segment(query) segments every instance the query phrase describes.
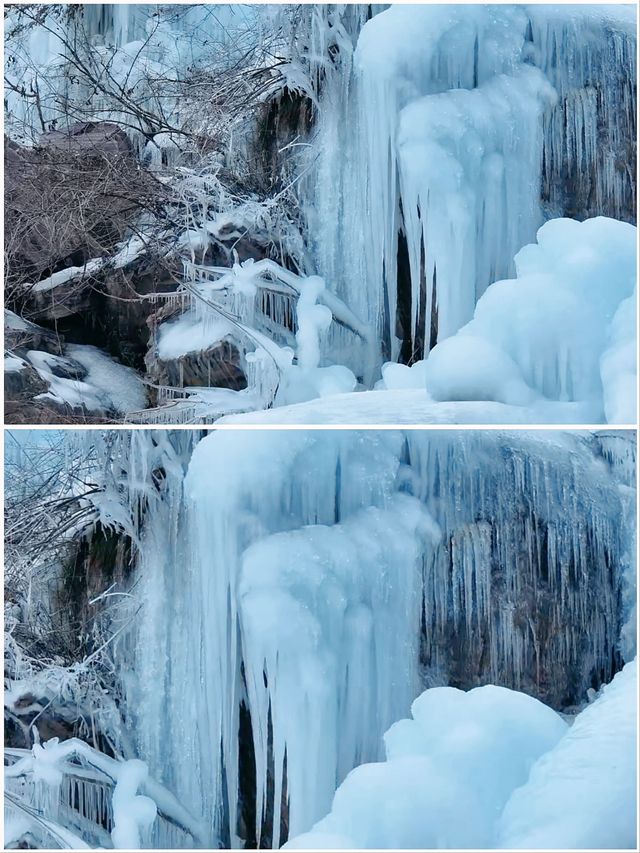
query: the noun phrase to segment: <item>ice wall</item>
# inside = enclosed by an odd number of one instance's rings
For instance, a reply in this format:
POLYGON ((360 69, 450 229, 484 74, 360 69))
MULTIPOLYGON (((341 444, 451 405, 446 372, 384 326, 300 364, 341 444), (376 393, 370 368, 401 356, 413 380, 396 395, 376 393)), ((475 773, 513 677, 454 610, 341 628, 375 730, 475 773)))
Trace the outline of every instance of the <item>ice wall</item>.
POLYGON ((407 715, 411 701, 429 683, 468 687, 491 682, 524 690, 559 708, 585 699, 587 689, 610 679, 620 665, 621 589, 631 553, 631 518, 626 512, 633 441, 615 433, 605 444, 588 435, 554 433, 307 431, 215 432, 195 447, 184 482, 179 468, 171 502, 150 513, 139 570, 145 603, 144 625, 136 641, 131 686, 141 753, 151 772, 208 821, 211 841, 238 846, 240 838, 276 844, 311 827, 329 809, 333 792, 354 765, 381 758, 382 735, 392 721, 407 715))
POLYGON ((495 846, 495 821, 514 789, 526 782, 531 764, 555 746, 569 728, 559 715, 530 696, 490 684, 465 692, 447 686, 428 689, 412 703, 411 718, 399 720, 384 734, 386 761, 361 765, 352 772, 336 792, 330 813, 314 826, 310 832, 289 841, 285 849, 441 849, 490 848, 495 846))

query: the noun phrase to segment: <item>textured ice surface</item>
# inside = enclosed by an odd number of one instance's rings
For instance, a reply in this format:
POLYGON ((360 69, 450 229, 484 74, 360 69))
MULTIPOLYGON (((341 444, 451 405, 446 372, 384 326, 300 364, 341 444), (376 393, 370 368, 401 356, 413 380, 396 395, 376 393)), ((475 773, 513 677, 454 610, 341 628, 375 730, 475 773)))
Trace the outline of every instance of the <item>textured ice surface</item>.
POLYGON ((294 405, 224 416, 219 422, 225 424, 239 423, 294 424, 395 424, 522 424, 585 424, 598 422, 601 409, 594 403, 541 401, 530 407, 509 405, 499 402, 435 402, 426 391, 409 388, 405 390, 383 390, 336 394, 294 405))
MULTIPOLYGON (((437 345, 426 360, 426 387, 437 400, 492 400, 529 406, 543 398, 549 401, 583 401, 601 407, 604 393, 609 417, 626 415, 634 422, 636 377, 631 350, 635 342, 636 229, 630 224, 600 217, 580 223, 566 219, 550 220, 539 230, 536 243, 523 247, 515 257, 517 278, 493 283, 479 300, 473 319, 454 336, 437 345)), ((604 411, 596 420, 604 419, 604 411)))
MULTIPOLYGON (((634 215, 631 141, 635 136, 635 11, 631 5, 405 6, 398 4, 376 15, 361 28, 350 78, 348 61, 340 66, 347 79, 329 80, 320 103, 320 154, 314 198, 319 209, 310 213, 318 270, 366 322, 377 325, 384 357, 396 360, 400 346, 398 324, 401 320, 406 355, 419 356, 470 319, 475 302, 491 282, 514 274, 513 257, 520 248, 534 239, 537 228, 549 217, 571 215, 579 219, 600 214, 620 218, 634 215), (409 287, 409 317, 398 312, 398 292, 409 287), (399 273, 400 259, 406 255, 408 282, 399 273)), ((346 343, 335 329, 335 345, 346 343)))

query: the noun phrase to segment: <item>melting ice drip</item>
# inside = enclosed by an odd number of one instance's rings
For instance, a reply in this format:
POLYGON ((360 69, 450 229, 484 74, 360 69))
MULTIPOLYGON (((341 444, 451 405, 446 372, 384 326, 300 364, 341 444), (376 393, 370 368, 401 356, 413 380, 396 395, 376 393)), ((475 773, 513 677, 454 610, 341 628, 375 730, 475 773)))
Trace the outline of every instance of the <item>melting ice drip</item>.
POLYGON ((489 682, 525 689, 556 707, 583 700, 587 689, 610 679, 620 662, 618 643, 622 622, 630 618, 632 533, 630 481, 636 455, 632 443, 616 433, 602 440, 577 434, 300 432, 216 433, 196 445, 183 489, 181 472, 147 520, 138 572, 145 606, 135 646, 131 707, 136 709, 140 753, 151 773, 209 821, 210 840, 239 845, 240 837, 277 843, 306 830, 329 809, 334 790, 354 765, 382 758, 382 735, 392 722, 408 714, 411 701, 427 684, 452 683, 467 687, 489 682))

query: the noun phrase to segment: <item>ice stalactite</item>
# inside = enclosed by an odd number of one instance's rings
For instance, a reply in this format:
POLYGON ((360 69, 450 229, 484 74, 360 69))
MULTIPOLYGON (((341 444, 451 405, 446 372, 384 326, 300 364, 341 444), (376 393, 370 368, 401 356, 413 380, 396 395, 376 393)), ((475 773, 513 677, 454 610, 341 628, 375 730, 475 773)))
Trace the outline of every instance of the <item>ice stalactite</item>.
POLYGON ((209 822, 209 839, 236 846, 241 839, 276 843, 307 829, 328 810, 333 791, 355 764, 380 758, 381 737, 391 721, 407 714, 411 700, 428 684, 452 684, 467 688, 492 682, 529 692, 557 708, 584 701, 587 690, 609 680, 621 664, 619 640, 625 614, 621 596, 632 548, 629 475, 633 450, 619 433, 603 442, 587 434, 336 432, 309 431, 211 434, 195 447, 184 483, 182 469, 176 470, 173 505, 164 502, 150 516, 138 571, 146 605, 130 676, 142 755, 152 773, 209 822))
MULTIPOLYGON (((509 74, 500 75, 470 91, 462 88, 410 102, 400 113, 398 135, 399 163, 399 190, 402 208, 402 227, 407 246, 412 281, 410 323, 407 328, 413 341, 422 339, 422 352, 436 341, 425 338, 426 323, 437 325, 437 340, 452 335, 471 314, 486 285, 507 273, 511 266, 510 255, 525 243, 541 220, 538 198, 542 144, 539 127, 544 110, 556 100, 554 91, 540 71, 523 65, 509 74)), ((414 346, 414 354, 421 355, 420 349, 414 346)))
POLYGON ((252 721, 257 781, 256 836, 259 840, 266 810, 269 762, 272 756, 274 771, 273 847, 279 847, 283 787, 286 781, 287 803, 286 828, 295 835, 328 807, 338 782, 366 757, 377 758, 380 751, 379 733, 389 721, 404 713, 417 689, 420 610, 423 556, 439 539, 439 530, 421 503, 407 496, 399 495, 384 508, 369 507, 332 526, 312 525, 297 531, 277 533, 253 544, 245 553, 238 590, 244 673, 252 721))
POLYGON ((409 438, 414 466, 421 472, 422 496, 445 531, 442 545, 425 572, 425 623, 423 659, 427 667, 445 675, 448 683, 465 684, 473 671, 472 683, 498 683, 534 694, 557 709, 580 700, 588 686, 609 681, 619 664, 618 643, 621 625, 620 594, 632 539, 633 524, 618 525, 626 507, 615 475, 602 480, 601 462, 587 460, 592 451, 566 445, 565 459, 552 452, 537 453, 533 436, 516 443, 497 441, 495 448, 501 462, 477 477, 464 472, 484 460, 493 439, 470 437, 453 451, 450 439, 439 433, 426 442, 409 438), (614 512, 609 514, 598 493, 605 489, 614 512))

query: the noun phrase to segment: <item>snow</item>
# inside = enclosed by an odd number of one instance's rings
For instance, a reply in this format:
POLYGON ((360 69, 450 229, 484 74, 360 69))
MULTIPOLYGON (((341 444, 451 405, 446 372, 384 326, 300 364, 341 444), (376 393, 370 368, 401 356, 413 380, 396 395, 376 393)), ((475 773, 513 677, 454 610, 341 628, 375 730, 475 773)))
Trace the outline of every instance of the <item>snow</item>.
POLYGON ((51 399, 60 404, 75 407, 83 406, 89 411, 116 412, 121 414, 141 409, 146 405, 146 393, 141 379, 134 370, 116 362, 98 348, 85 345, 68 345, 66 349, 69 359, 32 349, 26 357, 49 387, 47 392, 37 395, 36 399, 51 399), (82 380, 69 378, 57 374, 68 372, 74 362, 88 371, 82 380))
POLYGON ((420 849, 447 848, 481 848, 494 846, 494 822, 514 788, 525 782, 533 762, 557 744, 569 728, 560 716, 533 697, 489 684, 466 692, 449 687, 431 688, 417 698, 411 708, 412 718, 396 722, 385 734, 386 762, 365 764, 352 771, 336 792, 330 813, 300 839, 293 838, 284 849, 320 848, 324 836, 338 836, 345 848, 420 849))
POLYGON ((572 726, 556 747, 541 757, 533 767, 527 782, 512 794, 499 821, 500 847, 519 849, 610 848, 637 849, 636 820, 637 794, 636 788, 637 724, 637 663, 634 659, 602 691, 598 698, 577 716, 572 726))
POLYGON ((157 815, 157 807, 154 801, 147 796, 137 794, 139 788, 148 778, 148 766, 136 758, 123 763, 118 770, 117 780, 112 797, 114 826, 111 832, 114 849, 141 849, 144 836, 148 833, 157 815))
POLYGON ((336 424, 349 425, 405 424, 583 424, 600 422, 600 408, 592 403, 542 401, 532 407, 515 406, 492 402, 434 402, 425 390, 409 390, 370 391, 336 394, 297 404, 227 416, 219 419, 218 424, 250 423, 259 424, 302 424, 317 425, 336 424))
POLYGON ((234 331, 231 323, 221 316, 213 317, 199 317, 192 311, 186 311, 176 320, 163 323, 159 329, 157 344, 157 353, 159 358, 163 360, 177 359, 187 354, 200 351, 204 352, 230 335, 234 331))
POLYGON ((23 359, 11 354, 5 354, 4 361, 4 372, 19 372, 28 367, 28 363, 23 359))
POLYGON ((426 360, 427 389, 437 400, 494 399, 529 406, 541 395, 548 400, 584 402, 602 406, 601 358, 607 387, 608 413, 612 416, 633 414, 636 379, 630 351, 634 346, 636 230, 632 225, 601 217, 579 223, 568 219, 549 220, 538 232, 537 243, 523 247, 515 258, 517 278, 493 283, 478 302, 473 319, 453 337, 437 345, 426 360), (612 341, 603 359, 609 336, 612 341))
POLYGON ((83 345, 68 345, 66 350, 70 357, 77 361, 88 371, 85 380, 88 384, 96 388, 99 393, 103 393, 108 396, 110 403, 110 408, 121 414, 142 409, 146 406, 146 394, 144 386, 139 376, 134 370, 111 359, 106 353, 95 347, 83 345))
MULTIPOLYGON (((188 389, 182 396, 188 396, 187 402, 160 407, 157 411, 159 418, 164 407, 170 418, 183 416, 190 420, 201 417, 210 422, 225 412, 292 404, 333 394, 354 391, 358 382, 349 368, 336 364, 327 364, 323 354, 326 332, 334 318, 349 327, 352 333, 366 339, 368 332, 343 303, 327 291, 323 280, 317 276, 299 276, 267 259, 255 262, 251 259, 230 268, 197 266, 185 261, 186 288, 170 298, 182 304, 183 312, 177 319, 161 324, 155 346, 160 359, 178 358, 190 352, 203 352, 222 339, 230 339, 238 349, 249 387, 235 399, 223 394, 227 389, 188 389), (295 337, 288 327, 295 315, 295 337), (264 295, 269 298, 270 312, 265 312, 264 295), (226 400, 232 404, 219 407, 226 400)), ((169 389, 173 396, 182 390, 169 389)))
MULTIPOLYGON (((99 257, 88 260, 81 266, 71 266, 56 272, 34 283, 30 282, 24 282, 23 287, 35 293, 43 293, 53 290, 61 285, 96 274, 110 263, 116 269, 123 268, 140 256, 146 247, 148 240, 135 236, 119 244, 120 248, 111 256, 99 257)), ((6 316, 7 312, 5 310, 5 324, 7 321, 6 316)))
POLYGON ((30 323, 10 310, 5 308, 4 311, 4 326, 12 330, 23 331, 29 331, 30 329, 37 328, 34 324, 30 323))
POLYGON ((425 360, 420 360, 409 366, 403 364, 392 362, 387 362, 381 367, 382 378, 375 386, 376 390, 398 390, 423 389, 426 387, 425 366, 425 360))
POLYGON ((429 355, 424 364, 425 383, 429 393, 436 401, 492 401, 514 406, 533 406, 539 397, 525 382, 518 366, 508 353, 488 339, 470 334, 457 334, 441 342, 429 355))
POLYGON ((98 258, 86 262, 83 266, 72 266, 59 271, 35 283, 26 282, 23 286, 35 292, 41 293, 52 290, 60 285, 65 284, 75 279, 90 275, 98 271, 104 263, 102 259, 98 258))

